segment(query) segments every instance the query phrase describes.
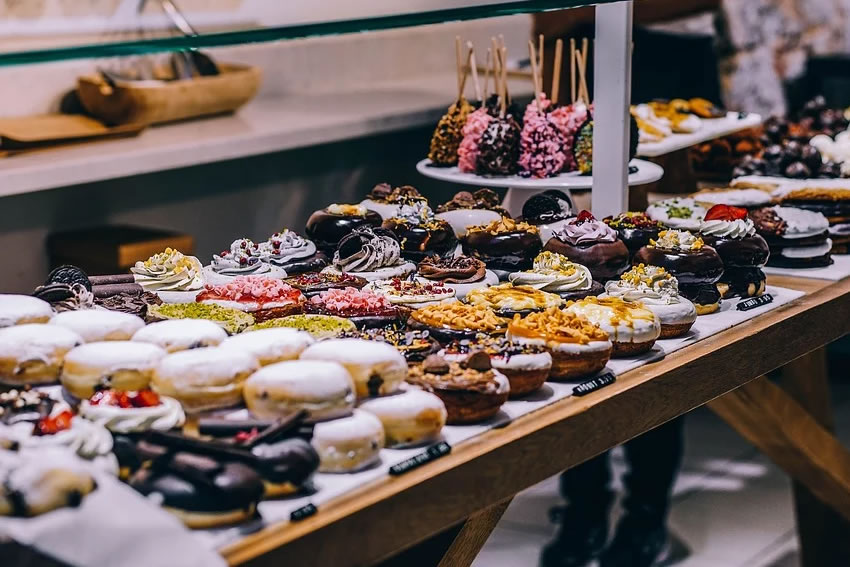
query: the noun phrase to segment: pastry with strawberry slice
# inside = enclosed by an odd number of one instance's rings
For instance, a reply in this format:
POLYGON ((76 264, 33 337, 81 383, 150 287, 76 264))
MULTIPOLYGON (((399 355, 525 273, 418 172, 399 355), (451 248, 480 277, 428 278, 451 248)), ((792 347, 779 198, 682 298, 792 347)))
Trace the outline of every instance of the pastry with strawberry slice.
POLYGON ((769 247, 764 238, 758 234, 753 222, 748 216, 748 212, 745 208, 719 204, 708 210, 700 226, 700 234, 706 244, 714 248, 720 256, 724 265, 724 274, 717 283, 718 290, 723 298, 738 297, 754 297, 764 293, 766 276, 761 268, 767 263, 769 256, 769 247))

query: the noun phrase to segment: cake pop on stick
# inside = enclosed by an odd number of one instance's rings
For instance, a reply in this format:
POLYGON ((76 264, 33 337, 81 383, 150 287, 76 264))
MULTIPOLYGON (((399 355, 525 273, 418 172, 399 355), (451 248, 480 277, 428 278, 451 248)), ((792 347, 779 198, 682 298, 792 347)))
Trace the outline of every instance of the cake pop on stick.
POLYGON ((497 49, 499 76, 498 86, 499 90, 499 115, 491 120, 481 137, 477 167, 478 173, 484 175, 506 176, 516 172, 519 149, 519 144, 521 132, 519 126, 514 118, 507 112, 506 48, 497 49))
MULTIPOLYGON (((460 172, 473 173, 477 171, 477 162, 479 154, 479 146, 482 135, 493 118, 486 104, 482 103, 480 107, 468 115, 467 121, 462 130, 463 138, 458 149, 458 167, 460 172)), ((485 97, 489 80, 492 50, 488 49, 487 60, 487 69, 485 81, 485 97)))
MULTIPOLYGON (((448 167, 458 164, 458 149, 463 137, 462 129, 466 122, 468 115, 473 109, 463 95, 466 77, 460 58, 460 37, 456 41, 458 72, 458 92, 456 101, 450 106, 447 112, 439 121, 432 137, 428 156, 433 165, 448 167)), ((470 59, 467 55, 467 65, 470 59)))

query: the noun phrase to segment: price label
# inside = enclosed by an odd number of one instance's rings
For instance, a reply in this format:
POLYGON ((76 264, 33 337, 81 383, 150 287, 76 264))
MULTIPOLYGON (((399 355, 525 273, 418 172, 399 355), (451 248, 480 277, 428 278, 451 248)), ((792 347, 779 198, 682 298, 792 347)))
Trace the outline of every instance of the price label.
POLYGON ((444 456, 451 452, 451 446, 445 442, 440 442, 430 447, 425 451, 390 467, 389 474, 393 476, 398 476, 444 456))
POLYGON ((299 521, 307 518, 316 514, 318 510, 316 506, 312 503, 308 503, 308 504, 291 512, 290 516, 290 520, 293 522, 299 521))
POLYGON ((738 311, 747 311, 773 302, 773 298, 772 295, 765 293, 765 294, 745 300, 739 302, 736 307, 738 311))
POLYGON ((590 379, 577 385, 573 389, 572 394, 576 396, 583 396, 613 383, 616 381, 616 377, 610 372, 609 372, 590 379))

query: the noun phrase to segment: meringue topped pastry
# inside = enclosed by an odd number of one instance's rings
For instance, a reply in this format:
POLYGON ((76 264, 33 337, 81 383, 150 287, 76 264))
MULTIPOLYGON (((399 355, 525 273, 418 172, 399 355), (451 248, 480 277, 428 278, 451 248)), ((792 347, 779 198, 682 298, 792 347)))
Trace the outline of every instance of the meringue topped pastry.
POLYGON ((698 230, 701 222, 705 215, 706 209, 691 198, 673 198, 650 204, 647 208, 646 213, 649 218, 658 221, 671 228, 689 230, 698 230))
POLYGON ((617 297, 590 297, 567 304, 566 311, 584 317, 607 333, 613 345, 612 356, 628 356, 640 354, 649 351, 660 335, 660 322, 657 315, 639 303, 627 302, 617 297))
POLYGON ((603 222, 598 220, 588 211, 582 211, 579 215, 565 224, 561 230, 555 232, 553 237, 544 245, 544 250, 562 254, 571 260, 587 267, 595 280, 602 282, 616 278, 629 267, 629 253, 625 244, 619 239, 616 231, 603 222))
POLYGON ((247 238, 242 238, 233 241, 229 249, 213 255, 211 264, 204 268, 204 278, 207 283, 217 285, 226 283, 239 276, 253 275, 279 279, 287 276, 286 271, 265 261, 258 244, 247 238))
POLYGON ((262 261, 283 270, 290 275, 321 269, 327 265, 327 258, 324 254, 317 252, 317 247, 312 241, 288 229, 272 234, 265 242, 258 244, 258 251, 262 261))
POLYGON ((543 251, 535 259, 531 269, 510 274, 509 281, 515 285, 532 287, 539 290, 560 295, 563 299, 580 299, 589 295, 597 295, 602 292, 603 286, 597 282, 593 281, 590 270, 583 265, 570 261, 566 256, 548 251, 543 251))
POLYGON ((379 228, 375 229, 365 227, 353 231, 341 240, 337 249, 334 253, 332 265, 325 268, 323 272, 334 274, 345 273, 371 281, 396 277, 404 277, 415 271, 416 265, 403 260, 401 256, 401 247, 396 237, 391 231, 379 228))

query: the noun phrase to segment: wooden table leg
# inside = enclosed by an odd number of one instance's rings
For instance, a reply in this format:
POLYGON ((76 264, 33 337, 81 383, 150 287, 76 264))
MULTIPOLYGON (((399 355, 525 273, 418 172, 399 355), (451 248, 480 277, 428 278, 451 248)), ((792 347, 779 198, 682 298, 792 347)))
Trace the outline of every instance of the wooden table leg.
MULTIPOLYGON (((804 567, 826 565, 850 565, 850 522, 828 506, 822 503, 801 483, 795 480, 793 486, 796 519, 801 551, 801 563, 804 567)), ((781 371, 781 385, 822 427, 830 432, 834 430, 833 410, 830 397, 825 349, 818 349, 786 365, 781 371)))

